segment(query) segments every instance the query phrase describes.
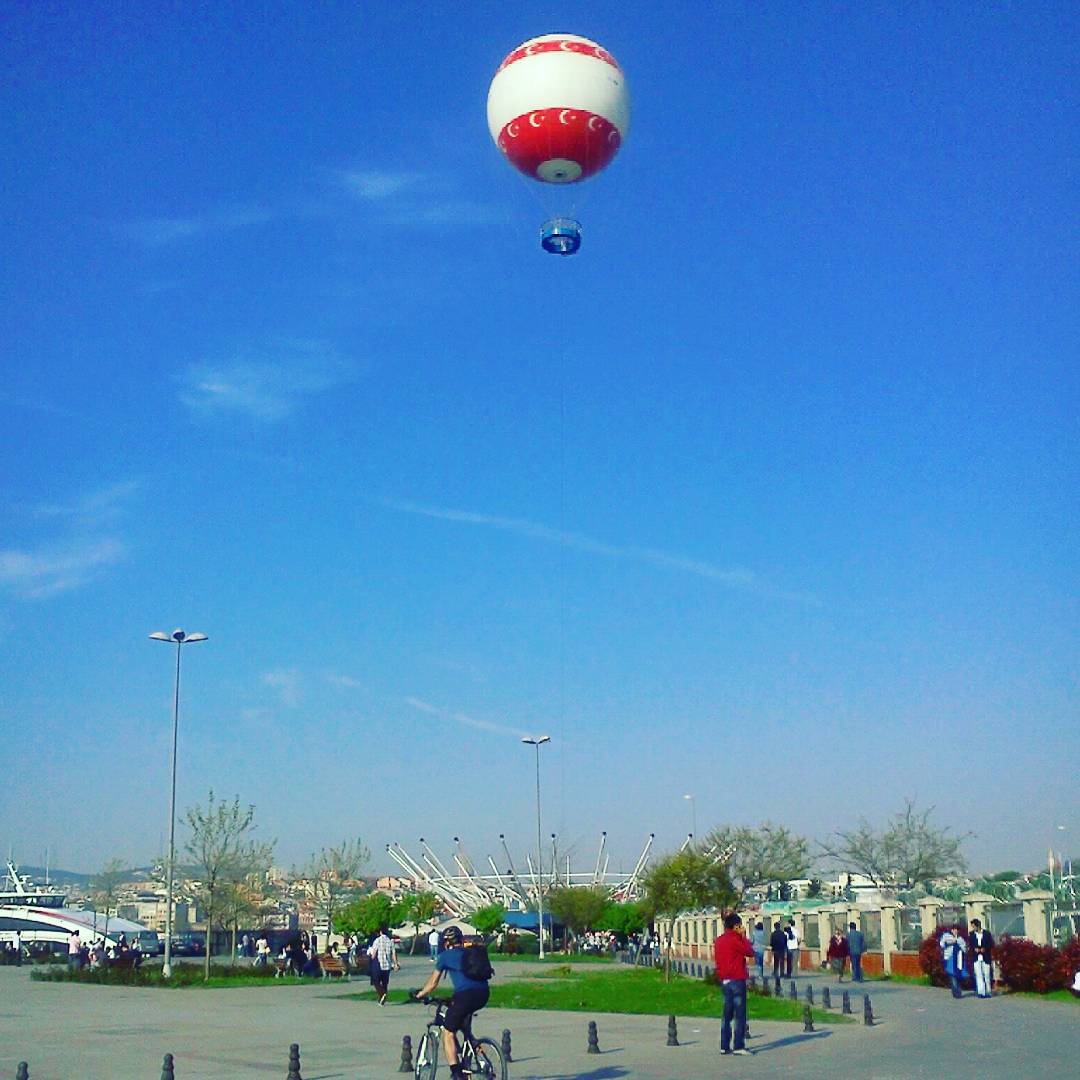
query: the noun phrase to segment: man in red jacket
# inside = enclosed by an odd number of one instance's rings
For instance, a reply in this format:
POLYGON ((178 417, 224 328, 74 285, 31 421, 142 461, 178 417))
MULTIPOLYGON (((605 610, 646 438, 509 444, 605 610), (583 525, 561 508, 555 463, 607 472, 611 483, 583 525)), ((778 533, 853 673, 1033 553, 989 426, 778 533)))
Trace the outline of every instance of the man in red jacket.
POLYGON ((746 963, 747 958, 754 959, 753 948, 744 935, 740 917, 733 912, 724 917, 725 931, 714 941, 714 957, 717 981, 721 986, 724 1002, 721 1036, 721 1053, 750 1056, 751 1052, 745 1048, 747 995, 746 988, 748 975, 746 963), (733 1018, 735 1022, 734 1047, 732 1051, 732 1022, 733 1018))

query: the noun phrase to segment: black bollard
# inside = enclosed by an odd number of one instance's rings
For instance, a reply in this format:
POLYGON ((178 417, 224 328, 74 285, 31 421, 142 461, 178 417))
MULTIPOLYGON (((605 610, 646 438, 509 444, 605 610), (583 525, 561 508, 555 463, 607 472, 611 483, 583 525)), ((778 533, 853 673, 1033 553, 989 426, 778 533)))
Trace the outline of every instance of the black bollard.
POLYGON ((805 1000, 808 1005, 813 1006, 814 1004, 813 986, 808 984, 805 993, 805 1000))
POLYGON ((167 1052, 164 1056, 162 1070, 160 1080, 174 1080, 175 1076, 173 1055, 167 1052))
POLYGON ((823 988, 822 995, 822 1007, 826 1009, 831 1009, 831 996, 829 987, 827 986, 823 988))
POLYGON ((410 1035, 404 1035, 402 1042, 401 1059, 398 1072, 403 1073, 412 1073, 414 1069, 412 1058, 412 1047, 410 1035))
POLYGON ((598 1043, 598 1039, 597 1026, 595 1021, 590 1021, 588 1025, 588 1040, 587 1053, 592 1054, 600 1054, 600 1049, 598 1043))
POLYGON ((865 1026, 874 1026, 874 1018, 870 998, 868 994, 864 994, 864 998, 863 1021, 865 1026))
POLYGON ((790 983, 789 992, 789 998, 793 1001, 797 1001, 798 997, 797 987, 796 983, 793 979, 790 983))
POLYGON ((813 1032, 815 1029, 813 1023, 811 1006, 808 1004, 804 1006, 803 1013, 803 1032, 813 1032))
POLYGON ((852 1012, 849 992, 845 990, 842 996, 842 1013, 850 1016, 852 1012))
POLYGON ((756 976, 750 974, 748 982, 748 988, 751 993, 756 992, 757 986, 756 976))
POLYGON ((675 1016, 669 1015, 668 1019, 667 1038, 666 1046, 679 1046, 677 1035, 677 1025, 675 1016))
POLYGON ((18 1064, 17 1069, 16 1080, 29 1080, 28 1064, 24 1061, 18 1064))
POLYGON ((287 1080, 302 1080, 300 1069, 300 1051, 299 1044, 290 1044, 289 1057, 289 1070, 287 1080))
POLYGON ((511 1034, 510 1029, 503 1029, 501 1039, 501 1048, 504 1059, 508 1063, 512 1062, 511 1043, 511 1034))

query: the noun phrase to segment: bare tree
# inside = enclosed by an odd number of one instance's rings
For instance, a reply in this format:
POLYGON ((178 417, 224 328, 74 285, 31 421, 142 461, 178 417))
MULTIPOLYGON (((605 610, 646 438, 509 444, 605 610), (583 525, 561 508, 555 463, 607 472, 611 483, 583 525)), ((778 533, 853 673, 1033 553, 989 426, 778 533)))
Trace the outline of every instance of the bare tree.
POLYGON ((888 826, 879 832, 862 818, 854 830, 835 832, 821 847, 824 854, 846 869, 866 876, 878 887, 909 889, 916 884, 963 871, 967 865, 960 848, 971 833, 958 834, 947 828, 934 827, 930 822, 934 807, 919 812, 914 799, 908 798, 902 811, 892 817, 888 826))
POLYGON ((738 883, 740 902, 750 887, 773 882, 784 882, 805 876, 810 864, 809 841, 785 827, 766 821, 756 828, 741 826, 726 826, 714 828, 705 839, 704 848, 708 850, 722 851, 733 845, 734 852, 727 864, 730 877, 738 883))
POLYGON ((308 881, 317 912, 326 919, 329 934, 334 931, 334 915, 354 898, 360 889, 358 880, 363 869, 370 859, 370 850, 357 838, 351 840, 347 839, 335 847, 325 847, 311 857, 302 874, 308 881))
POLYGON ((108 861, 98 873, 94 875, 91 881, 91 896, 95 906, 95 911, 104 910, 105 918, 104 934, 107 938, 110 917, 113 913, 120 885, 126 880, 127 869, 124 863, 117 858, 108 861))
POLYGON ((204 977, 209 980, 213 930, 223 916, 227 892, 250 875, 265 871, 271 862, 274 842, 263 843, 253 839, 255 806, 241 807, 237 796, 232 803, 217 800, 211 789, 206 807, 198 806, 188 809, 185 819, 191 834, 185 845, 201 876, 197 894, 205 912, 206 946, 204 977))

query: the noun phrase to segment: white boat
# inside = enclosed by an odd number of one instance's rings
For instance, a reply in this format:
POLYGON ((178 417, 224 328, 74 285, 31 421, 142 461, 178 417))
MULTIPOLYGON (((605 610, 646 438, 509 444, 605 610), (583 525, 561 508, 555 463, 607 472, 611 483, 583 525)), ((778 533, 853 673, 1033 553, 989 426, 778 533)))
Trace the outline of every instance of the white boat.
POLYGON ((6 865, 7 869, 6 878, 0 891, 0 907, 22 906, 44 908, 62 908, 67 900, 67 892, 56 887, 36 885, 27 875, 21 875, 13 862, 9 860, 6 865))

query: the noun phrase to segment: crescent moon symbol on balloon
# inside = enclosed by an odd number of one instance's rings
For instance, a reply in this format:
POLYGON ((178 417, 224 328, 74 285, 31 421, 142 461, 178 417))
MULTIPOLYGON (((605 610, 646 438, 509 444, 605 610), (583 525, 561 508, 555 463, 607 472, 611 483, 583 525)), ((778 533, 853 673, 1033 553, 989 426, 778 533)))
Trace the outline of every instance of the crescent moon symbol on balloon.
POLYGON ((589 118, 587 125, 588 129, 594 132, 598 130, 598 125, 600 121, 600 117, 594 115, 589 118))
POLYGON ((518 136, 519 132, 517 129, 517 121, 513 121, 506 129, 508 137, 515 138, 518 136))
POLYGON ((576 50, 573 47, 573 43, 564 40, 559 42, 559 49, 562 51, 572 52, 576 50))
POLYGON ((572 114, 570 109, 564 109, 559 111, 559 118, 560 123, 565 124, 569 122, 566 118, 568 114, 572 114))
POLYGON ((608 135, 608 143, 617 143, 621 140, 618 132, 616 129, 612 129, 608 135))
POLYGON ((534 128, 539 128, 543 124, 543 119, 538 122, 535 117, 539 117, 543 118, 544 114, 541 112, 535 112, 530 114, 529 119, 529 124, 534 128))

